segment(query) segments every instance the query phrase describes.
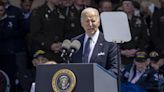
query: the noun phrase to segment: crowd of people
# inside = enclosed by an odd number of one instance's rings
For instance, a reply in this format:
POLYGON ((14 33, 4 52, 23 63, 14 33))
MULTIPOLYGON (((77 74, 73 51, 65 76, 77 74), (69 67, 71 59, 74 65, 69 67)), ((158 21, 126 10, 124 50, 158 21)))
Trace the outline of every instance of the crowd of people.
POLYGON ((63 40, 67 39, 72 40, 78 40, 81 42, 81 46, 78 52, 72 56, 71 63, 97 63, 106 69, 112 71, 117 75, 116 69, 119 67, 117 65, 119 61, 121 65, 120 73, 121 71, 121 89, 123 92, 127 92, 130 90, 135 90, 131 92, 155 92, 164 90, 164 48, 164 0, 159 0, 160 6, 161 7, 157 6, 148 0, 81 0, 45 0, 44 4, 33 9, 31 9, 32 3, 33 5, 33 0, 20 0, 20 7, 17 7, 11 4, 9 0, 0 0, 0 70, 4 71, 7 74, 10 81, 10 92, 29 92, 32 83, 35 79, 35 66, 41 63, 44 63, 49 61, 53 61, 56 63, 65 63, 61 57, 61 48, 63 40), (103 29, 101 24, 101 20, 99 14, 103 12, 111 12, 114 11, 121 11, 126 13, 128 18, 131 36, 131 40, 128 42, 117 44, 110 42, 105 41, 103 33, 103 29), (137 87, 141 91, 135 91, 137 87), (91 44, 90 48, 85 45, 91 44), (118 58, 122 57, 120 62, 118 58))

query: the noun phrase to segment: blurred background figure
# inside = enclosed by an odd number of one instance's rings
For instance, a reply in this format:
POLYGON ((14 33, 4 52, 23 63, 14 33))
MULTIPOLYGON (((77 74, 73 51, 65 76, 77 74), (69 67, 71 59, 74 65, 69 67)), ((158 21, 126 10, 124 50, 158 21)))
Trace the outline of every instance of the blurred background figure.
POLYGON ((131 0, 123 0, 122 3, 122 8, 123 12, 125 12, 127 14, 130 28, 131 36, 131 40, 128 42, 127 42, 120 44, 122 58, 122 62, 123 64, 127 64, 132 63, 136 52, 140 49, 147 49, 148 47, 148 43, 149 39, 147 38, 149 38, 147 32, 147 26, 144 21, 142 17, 138 16, 135 16, 134 13, 134 8, 133 1, 131 0))
POLYGON ((141 4, 140 13, 141 11, 141 15, 145 20, 147 24, 149 29, 151 28, 151 24, 152 20, 151 22, 152 18, 152 17, 155 11, 159 9, 154 5, 154 4, 147 0, 143 0, 145 1, 141 1, 140 6, 141 4))
POLYGON ((69 13, 71 8, 69 8, 73 5, 74 1, 75 0, 64 0, 62 1, 62 5, 63 11, 65 16, 67 17, 69 13))
MULTIPOLYGON (((0 91, 4 92, 8 91, 6 92, 9 92, 10 86, 9 87, 10 83, 10 82, 7 74, 4 72, 2 67, 1 67, 0 68, 0 91)), ((2 21, 6 20, 7 14, 5 12, 5 6, 3 2, 1 0, 0 2, 0 41, 2 41, 3 37, 3 31, 1 31, 3 27, 3 23, 5 23, 2 21)), ((1 52, 0 56, 0 60, 2 60, 2 55, 3 56, 1 52)), ((0 61, 2 62, 4 61, 0 61)), ((1 66, 3 65, 0 65, 0 66, 1 66)), ((3 63, 0 63, 1 64, 3 63)))
POLYGON ((141 16, 140 13, 140 8, 141 6, 139 5, 141 4, 136 1, 133 1, 134 11, 134 15, 137 16, 141 16))
POLYGON ((25 36, 26 45, 27 51, 26 49, 27 56, 26 56, 27 58, 26 62, 23 62, 23 61, 21 58, 17 64, 18 65, 20 69, 18 69, 19 71, 17 73, 18 81, 19 79, 20 85, 21 87, 23 92, 29 92, 31 85, 31 84, 34 79, 33 77, 34 77, 33 73, 32 73, 30 65, 32 64, 31 61, 31 57, 29 55, 30 51, 29 53, 28 39, 27 35, 30 31, 30 20, 31 16, 32 12, 31 14, 31 9, 33 2, 33 0, 20 0, 20 9, 22 13, 23 17, 23 29, 27 34, 25 36))
POLYGON ((84 0, 84 6, 87 7, 92 7, 96 8, 97 6, 97 5, 94 0, 84 0))
POLYGON ((113 9, 114 9, 120 5, 120 2, 123 0, 111 0, 111 1, 113 5, 113 9))
POLYGON ((75 0, 63 0, 62 3, 63 7, 68 7, 72 5, 74 1, 75 0))
MULTIPOLYGON (((98 9, 100 13, 105 12, 109 12, 113 10, 112 3, 110 0, 101 0, 98 5, 98 9)), ((102 32, 103 32, 102 25, 100 22, 99 30, 102 32)))
POLYGON ((164 23, 164 0, 160 0, 161 8, 158 10, 154 12, 152 19, 152 28, 150 32, 152 41, 154 46, 155 51, 157 51, 163 55, 164 55, 164 30, 163 32, 164 28, 164 25, 163 27, 164 23))
POLYGON ((44 4, 47 0, 34 0, 32 5, 32 9, 34 9, 38 7, 39 7, 44 4))
POLYGON ((1 63, 0 66, 8 75, 10 80, 11 88, 11 92, 18 92, 16 88, 16 86, 19 82, 17 79, 17 73, 22 70, 26 68, 27 58, 27 50, 25 37, 27 33, 24 29, 24 25, 22 12, 19 8, 12 5, 10 3, 8 0, 1 0, 4 4, 5 10, 3 13, 4 16, 2 20, 1 21, 1 27, 0 34, 1 32, 0 50, 0 59, 1 63), (18 81, 15 83, 16 79, 18 81))
POLYGON ((148 49, 147 47, 148 52, 152 52, 150 51, 154 50, 154 46, 152 40, 151 39, 150 30, 152 26, 152 19, 153 13, 157 10, 159 9, 155 6, 155 4, 148 0, 143 0, 139 3, 140 5, 140 10, 138 15, 143 18, 143 19, 147 26, 147 33, 149 38, 148 39, 148 49))
POLYGON ((99 10, 100 14, 102 12, 108 12, 113 10, 112 3, 110 0, 101 0, 99 3, 99 8, 98 6, 99 10))
MULTIPOLYGON (((24 29, 28 33, 30 32, 30 19, 32 14, 32 4, 33 4, 33 0, 22 0, 20 1, 20 8, 22 12, 22 15, 23 15, 24 29)), ((28 38, 26 37, 26 40, 28 40, 28 38)), ((28 35, 27 35, 28 36, 28 35)), ((28 48, 29 48, 29 47, 28 48)))
MULTIPOLYGON (((6 17, 5 13, 6 15, 5 10, 5 6, 3 2, 1 0, 0 3, 1 1, 0 6, 0 19, 2 20, 5 15, 6 17)), ((0 37, 2 37, 1 35, 0 37)))
MULTIPOLYGON (((161 67, 162 68, 164 64, 162 56, 157 53, 156 51, 152 51, 152 53, 151 51, 149 55, 150 57, 151 65, 154 69, 158 71, 159 69, 159 72, 161 67)), ((164 71, 164 70, 162 70, 160 71, 164 71)))
MULTIPOLYGON (((29 25, 29 23, 31 15, 31 7, 33 3, 33 0, 21 0, 20 6, 22 7, 20 7, 23 13, 24 19, 29 21, 28 22, 27 24, 29 25)), ((28 27, 28 29, 29 29, 29 28, 28 27)))
POLYGON ((150 60, 150 64, 152 68, 153 68, 157 71, 157 75, 155 76, 157 76, 158 84, 153 87, 150 91, 151 92, 163 92, 164 88, 164 57, 159 54, 158 52, 154 51, 153 51, 149 53, 150 60))
POLYGON ((85 8, 84 4, 84 0, 74 0, 73 4, 68 8, 70 9, 67 8, 64 10, 66 15, 65 14, 67 21, 67 32, 68 32, 66 36, 67 36, 68 39, 70 39, 84 32, 81 26, 80 21, 80 17, 81 11, 85 8), (68 10, 70 11, 67 11, 68 10))
POLYGON ((26 13, 31 11, 31 7, 33 3, 33 0, 21 0, 20 7, 21 5, 22 10, 26 13))
POLYGON ((60 56, 60 51, 59 51, 61 47, 61 42, 65 39, 65 35, 67 31, 66 30, 65 28, 66 24, 66 18, 63 13, 60 7, 59 6, 59 0, 47 0, 42 6, 37 8, 33 10, 30 23, 30 31, 29 38, 32 51, 33 58, 35 59, 40 58, 42 57, 43 59, 46 58, 46 59, 51 61, 55 61, 58 63, 59 63, 63 62, 61 57, 60 56))

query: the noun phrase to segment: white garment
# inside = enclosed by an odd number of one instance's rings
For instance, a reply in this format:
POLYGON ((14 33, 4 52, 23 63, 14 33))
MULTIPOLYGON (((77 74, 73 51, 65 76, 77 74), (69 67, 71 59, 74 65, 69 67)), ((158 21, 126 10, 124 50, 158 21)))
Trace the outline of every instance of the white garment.
POLYGON ((144 71, 140 72, 141 71, 136 71, 136 75, 135 76, 131 81, 132 84, 135 84, 140 78, 144 73, 144 71))
POLYGON ((30 92, 35 92, 35 87, 36 85, 34 81, 31 86, 30 92))
MULTIPOLYGON (((97 30, 95 34, 91 37, 90 47, 90 51, 88 59, 88 63, 89 63, 93 52, 95 46, 98 39, 99 34, 99 30, 97 30)), ((86 34, 85 35, 83 47, 83 53, 84 55, 85 45, 86 43, 88 38, 90 37, 86 34)))

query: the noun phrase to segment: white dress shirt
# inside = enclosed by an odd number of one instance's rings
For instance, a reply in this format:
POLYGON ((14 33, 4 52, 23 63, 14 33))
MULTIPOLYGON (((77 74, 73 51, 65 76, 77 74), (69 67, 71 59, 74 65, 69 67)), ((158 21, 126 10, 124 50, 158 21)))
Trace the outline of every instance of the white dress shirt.
MULTIPOLYGON (((99 34, 99 30, 97 30, 95 34, 91 37, 90 47, 90 51, 88 59, 89 63, 88 61, 89 64, 93 51, 95 46, 98 39, 99 34)), ((83 55, 84 53, 85 45, 87 41, 87 40, 89 37, 86 33, 85 35, 83 47, 83 55)))
POLYGON ((132 84, 135 84, 140 78, 144 73, 146 71, 141 71, 141 72, 136 70, 136 75, 135 76, 131 81, 132 84))

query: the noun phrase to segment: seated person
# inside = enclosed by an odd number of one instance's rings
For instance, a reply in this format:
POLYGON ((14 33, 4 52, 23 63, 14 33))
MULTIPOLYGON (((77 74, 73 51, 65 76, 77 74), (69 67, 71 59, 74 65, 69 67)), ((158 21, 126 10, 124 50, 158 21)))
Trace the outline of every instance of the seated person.
POLYGON ((147 53, 141 50, 139 50, 135 55, 135 57, 133 62, 134 63, 126 66, 125 67, 125 68, 122 75, 122 84, 121 88, 122 92, 126 92, 130 90, 133 92, 145 92, 152 87, 157 83, 156 78, 155 76, 156 72, 153 68, 149 66, 149 62, 147 53))
POLYGON ((44 57, 45 52, 41 50, 38 50, 34 55, 35 58, 32 60, 32 62, 35 67, 40 64, 57 64, 57 62, 53 61, 49 61, 48 59, 44 57))
POLYGON ((157 75, 158 85, 156 85, 152 88, 154 89, 151 89, 151 92, 160 91, 160 90, 164 90, 164 61, 162 60, 164 60, 162 56, 157 52, 156 51, 152 51, 152 53, 151 51, 149 55, 150 59, 150 63, 151 67, 155 69, 157 72, 157 73, 156 77, 157 75))
POLYGON ((150 61, 152 62, 150 62, 152 67, 159 72, 161 72, 162 75, 164 72, 163 67, 164 69, 164 63, 163 59, 164 61, 163 56, 159 55, 158 52, 154 51, 152 51, 149 55, 150 57, 150 61), (163 73, 162 74, 162 72, 163 72, 163 73))

